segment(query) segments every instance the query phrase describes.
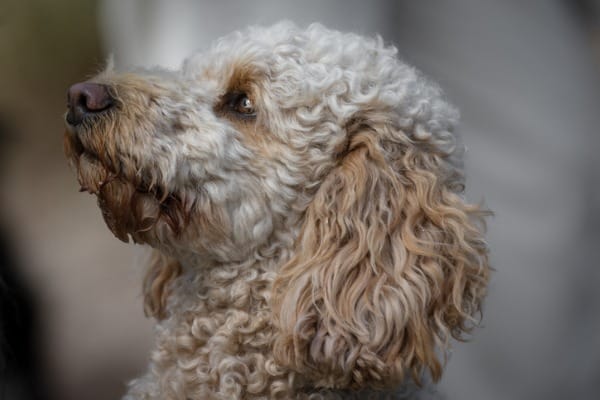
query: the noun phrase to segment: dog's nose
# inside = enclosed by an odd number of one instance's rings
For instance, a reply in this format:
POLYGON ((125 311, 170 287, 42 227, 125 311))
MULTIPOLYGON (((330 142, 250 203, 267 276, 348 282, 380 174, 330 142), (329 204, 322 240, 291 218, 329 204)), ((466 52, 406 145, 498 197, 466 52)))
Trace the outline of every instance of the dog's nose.
POLYGON ((85 118, 91 115, 97 114, 111 108, 114 104, 114 100, 111 96, 106 85, 89 82, 83 82, 74 84, 70 87, 67 93, 67 101, 68 111, 66 119, 69 124, 76 125, 82 123, 85 118))

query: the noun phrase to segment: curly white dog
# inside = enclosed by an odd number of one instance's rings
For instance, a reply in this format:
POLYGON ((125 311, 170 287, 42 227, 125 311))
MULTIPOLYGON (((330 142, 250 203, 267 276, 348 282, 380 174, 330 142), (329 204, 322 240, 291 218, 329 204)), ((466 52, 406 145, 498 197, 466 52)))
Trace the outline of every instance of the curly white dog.
POLYGON ((96 195, 107 225, 120 240, 149 244, 155 252, 144 286, 147 312, 158 319, 156 345, 147 374, 131 383, 127 399, 292 399, 397 398, 404 395, 402 388, 428 375, 439 378, 450 338, 459 338, 475 324, 489 278, 488 251, 483 236, 484 209, 464 202, 460 157, 452 132, 458 113, 441 98, 441 90, 396 58, 396 50, 376 40, 332 31, 316 24, 301 30, 287 22, 268 28, 250 28, 219 40, 209 51, 191 56, 180 71, 143 70, 118 73, 111 67, 89 81, 70 87, 64 150, 77 171, 82 189, 96 195))

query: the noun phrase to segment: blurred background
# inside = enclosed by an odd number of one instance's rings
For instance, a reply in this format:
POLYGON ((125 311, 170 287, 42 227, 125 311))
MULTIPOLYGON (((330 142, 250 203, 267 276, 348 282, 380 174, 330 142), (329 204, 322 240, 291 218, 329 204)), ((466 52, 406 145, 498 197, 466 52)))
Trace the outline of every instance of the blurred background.
POLYGON ((600 165, 599 105, 600 49, 600 0, 479 0, 427 1, 359 0, 247 1, 71 0, 0 0, 0 399, 95 400, 120 398, 127 381, 143 371, 152 339, 152 322, 142 317, 140 249, 120 243, 108 232, 92 197, 81 193, 61 151, 66 88, 100 70, 108 54, 114 54, 117 65, 161 65, 176 69, 186 55, 228 32, 251 24, 268 24, 288 18, 302 25, 317 21, 336 29, 372 35, 378 33, 398 48, 401 57, 444 87, 447 97, 462 110, 462 137, 467 146, 466 165, 468 196, 474 202, 482 199, 496 214, 488 226, 494 273, 482 325, 469 344, 456 344, 439 389, 448 400, 543 399, 599 399, 600 395, 600 165))

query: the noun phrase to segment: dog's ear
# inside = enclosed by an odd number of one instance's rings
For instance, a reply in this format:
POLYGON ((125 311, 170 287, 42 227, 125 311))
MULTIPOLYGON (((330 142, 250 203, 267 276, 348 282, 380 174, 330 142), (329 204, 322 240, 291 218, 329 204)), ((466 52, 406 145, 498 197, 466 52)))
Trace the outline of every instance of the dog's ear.
POLYGON ((146 315, 160 320, 166 318, 166 305, 169 294, 171 282, 181 274, 181 267, 179 262, 166 256, 157 250, 153 250, 149 267, 146 273, 143 286, 144 300, 144 310, 146 315))
POLYGON ((350 136, 347 148, 338 165, 325 179, 307 210, 293 258, 282 267, 275 281, 272 300, 274 324, 279 329, 274 344, 274 353, 278 362, 296 371, 320 387, 338 388, 385 387, 399 383, 410 375, 417 381, 427 369, 435 381, 440 378, 445 350, 451 337, 459 338, 474 325, 485 293, 489 275, 487 248, 483 236, 485 211, 478 206, 466 204, 458 193, 463 190, 459 175, 447 161, 448 155, 438 148, 431 137, 420 132, 421 140, 409 137, 400 131, 392 132, 382 122, 381 127, 364 125, 350 136))

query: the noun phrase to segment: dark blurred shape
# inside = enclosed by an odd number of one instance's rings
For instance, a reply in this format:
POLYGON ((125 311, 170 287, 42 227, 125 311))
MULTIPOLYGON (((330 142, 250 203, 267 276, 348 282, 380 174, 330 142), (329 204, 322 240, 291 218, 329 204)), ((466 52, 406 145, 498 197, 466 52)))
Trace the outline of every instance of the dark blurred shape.
POLYGON ((600 24, 600 0, 565 0, 564 2, 575 14, 579 18, 589 27, 595 27, 597 28, 600 24))
MULTIPOLYGON (((8 235, 4 226, 0 226, 0 400, 42 400, 48 398, 43 387, 37 336, 39 332, 36 301, 31 291, 27 286, 19 272, 19 267, 12 251, 13 247, 8 239, 8 235)), ((0 148, 4 148, 6 130, 0 120, 0 148)))

